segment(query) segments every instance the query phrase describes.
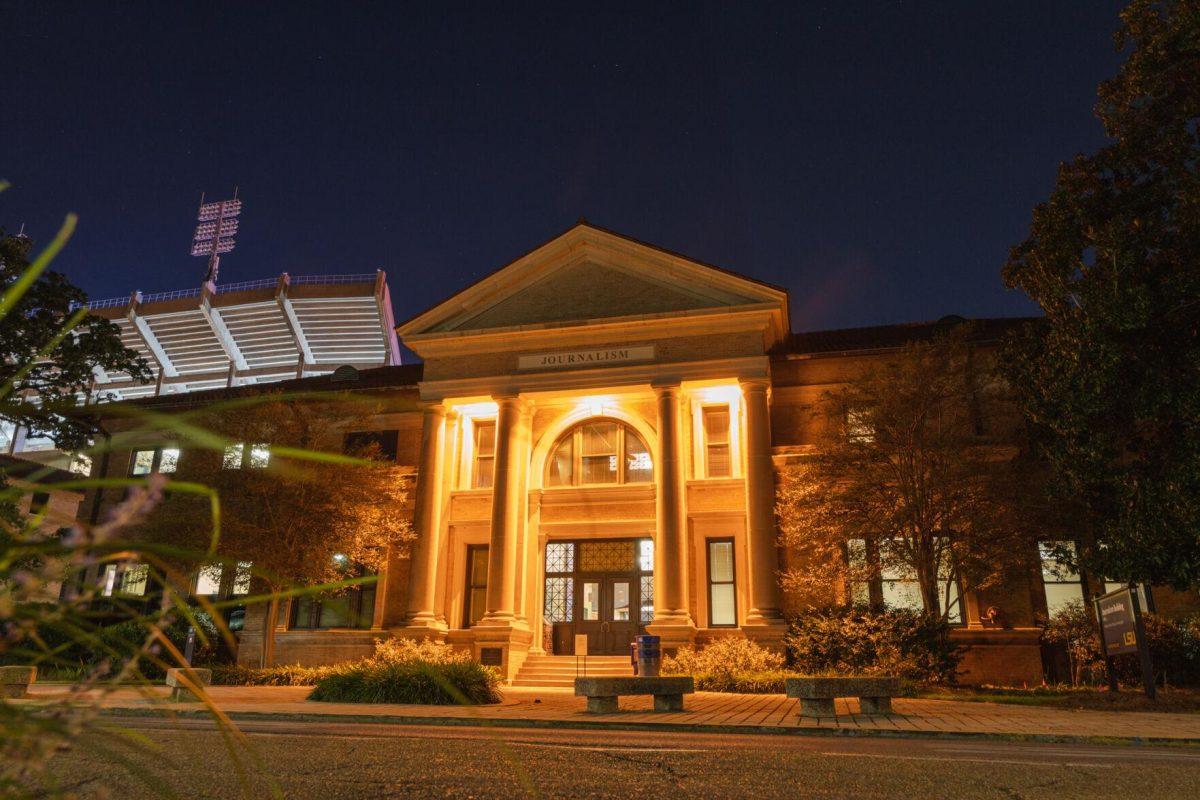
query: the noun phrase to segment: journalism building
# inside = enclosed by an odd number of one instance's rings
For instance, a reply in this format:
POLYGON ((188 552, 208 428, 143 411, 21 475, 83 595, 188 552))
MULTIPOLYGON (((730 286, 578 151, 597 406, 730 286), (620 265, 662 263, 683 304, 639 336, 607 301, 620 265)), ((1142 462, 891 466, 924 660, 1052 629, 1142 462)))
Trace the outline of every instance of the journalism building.
MULTIPOLYGON (((280 387, 386 395, 399 410, 377 416, 372 431, 347 430, 331 419, 330 448, 352 435, 371 434, 413 475, 412 510, 416 539, 409 553, 395 555, 376 586, 348 602, 294 601, 276 629, 277 662, 322 663, 369 654, 376 639, 391 636, 437 637, 472 651, 515 681, 549 656, 570 654, 577 635, 587 635, 590 654, 627 654, 631 637, 643 630, 660 635, 667 649, 735 634, 778 647, 785 632, 785 615, 798 601, 780 590, 779 571, 792 566, 778 544, 774 507, 776 475, 785 463, 810 451, 817 439, 825 395, 863 366, 939 329, 934 323, 799 334, 791 332, 787 291, 582 223, 395 328, 399 337, 424 363, 400 366, 391 357, 380 366, 289 380, 280 387)), ((1091 589, 1079 577, 1046 568, 985 594, 962 592, 952 615, 960 624, 954 635, 967 647, 964 681, 1039 681, 1044 673, 1038 626, 1050 609, 1091 589)), ((114 453, 95 473, 136 474, 187 460, 170 442, 150 439, 126 453, 114 453)), ((256 389, 251 385, 126 400, 166 411, 256 389)), ((258 657, 264 615, 251 608, 241 634, 241 659, 252 664, 258 657)), ((991 320, 977 326, 978 348, 991 348, 1013 321, 991 320)), ((238 592, 238 579, 203 577, 198 593, 238 592)), ((894 603, 912 603, 917 594, 894 575, 884 594, 894 603)), ((103 501, 89 496, 79 513, 95 515, 103 501)), ((844 587, 830 587, 830 599, 845 599, 844 587)), ((326 346, 337 341, 336 330, 325 330, 326 346)), ((124 423, 115 417, 104 424, 117 431, 124 423)))

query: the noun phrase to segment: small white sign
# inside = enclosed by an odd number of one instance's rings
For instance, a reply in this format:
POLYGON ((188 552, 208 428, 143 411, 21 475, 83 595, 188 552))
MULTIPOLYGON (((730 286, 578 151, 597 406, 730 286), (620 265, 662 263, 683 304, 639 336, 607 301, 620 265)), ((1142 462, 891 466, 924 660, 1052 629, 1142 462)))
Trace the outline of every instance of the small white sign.
POLYGON ((585 634, 578 634, 574 636, 574 648, 576 657, 584 656, 588 656, 588 636, 585 634))
POLYGON ((519 356, 517 368, 523 370, 542 369, 581 368, 617 363, 654 360, 654 345, 649 345, 638 346, 560 351, 519 356))

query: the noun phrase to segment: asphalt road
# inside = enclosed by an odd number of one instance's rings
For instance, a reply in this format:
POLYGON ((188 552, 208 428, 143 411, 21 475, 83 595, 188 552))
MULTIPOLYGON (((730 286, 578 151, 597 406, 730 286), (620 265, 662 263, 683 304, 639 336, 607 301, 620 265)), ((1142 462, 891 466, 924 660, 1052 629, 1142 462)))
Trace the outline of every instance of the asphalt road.
POLYGON ((240 736, 229 737, 204 720, 129 719, 105 737, 86 737, 78 746, 55 757, 50 774, 57 785, 87 797, 156 798, 170 792, 188 798, 281 797, 324 799, 401 797, 478 798, 538 797, 707 798, 1071 798, 1141 800, 1200 797, 1200 749, 1150 746, 1101 746, 950 740, 693 734, 648 732, 463 728, 268 721, 239 723, 240 736))

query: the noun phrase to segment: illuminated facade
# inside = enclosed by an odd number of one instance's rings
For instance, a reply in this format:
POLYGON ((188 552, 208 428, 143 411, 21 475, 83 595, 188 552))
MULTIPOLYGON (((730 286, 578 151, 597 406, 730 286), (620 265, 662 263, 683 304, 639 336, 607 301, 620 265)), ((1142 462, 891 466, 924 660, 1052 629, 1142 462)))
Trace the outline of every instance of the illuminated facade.
MULTIPOLYGON (((522 667, 572 652, 578 637, 586 635, 590 654, 628 655, 631 638, 642 630, 660 635, 667 649, 733 634, 780 647, 791 599, 780 591, 779 572, 793 566, 778 545, 774 510, 777 467, 810 451, 819 438, 823 397, 865 366, 936 326, 903 326, 793 335, 784 291, 582 223, 397 328, 400 338, 424 363, 364 370, 356 383, 333 383, 331 375, 294 382, 295 388, 381 393, 411 409, 383 414, 374 422, 390 456, 414 470, 413 517, 416 539, 409 553, 394 555, 377 586, 347 602, 294 601, 276 628, 276 661, 318 663, 368 655, 375 640, 390 635, 444 639, 501 668, 507 679, 521 681, 522 667)), ((969 647, 965 680, 1004 682, 1041 680, 1038 619, 1065 593, 1086 591, 1033 575, 985 593, 961 593, 955 637, 969 647)), ((241 635, 240 660, 256 662, 264 615, 251 608, 241 635)), ((996 320, 981 325, 981 347, 990 347, 1011 322, 996 320)), ((136 400, 156 406, 205 401, 203 394, 136 400)), ((352 434, 331 421, 331 448, 352 434)), ((846 587, 829 587, 829 603, 849 600, 846 587)), ((881 588, 903 601, 902 579, 881 588)), ((121 457, 113 457, 109 475, 125 469, 121 457)), ((134 451, 128 463, 156 458, 134 451)), ((252 386, 213 393, 253 392, 252 386)))

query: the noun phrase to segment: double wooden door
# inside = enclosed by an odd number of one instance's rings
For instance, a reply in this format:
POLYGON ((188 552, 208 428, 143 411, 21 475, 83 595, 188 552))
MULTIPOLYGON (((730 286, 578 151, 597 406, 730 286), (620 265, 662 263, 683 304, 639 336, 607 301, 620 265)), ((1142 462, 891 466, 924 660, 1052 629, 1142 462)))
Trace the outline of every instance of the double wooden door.
POLYGON ((631 644, 639 631, 640 583, 638 576, 625 574, 585 575, 575 576, 575 634, 588 636, 588 654, 629 654, 631 644))

